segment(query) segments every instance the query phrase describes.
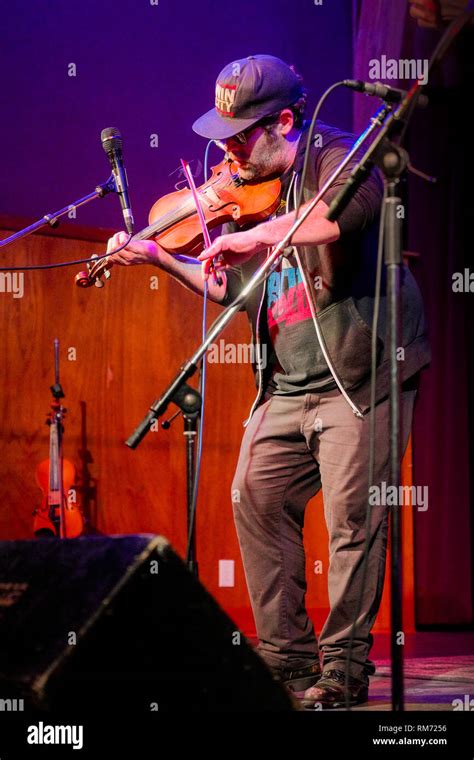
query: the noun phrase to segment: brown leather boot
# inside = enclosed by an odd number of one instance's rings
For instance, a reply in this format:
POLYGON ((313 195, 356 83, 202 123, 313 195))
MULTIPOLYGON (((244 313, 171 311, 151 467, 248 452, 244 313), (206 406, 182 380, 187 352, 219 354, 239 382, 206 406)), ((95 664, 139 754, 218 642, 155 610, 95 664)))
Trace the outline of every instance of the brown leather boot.
POLYGON ((274 678, 281 683, 296 697, 302 698, 306 690, 315 685, 321 676, 321 667, 318 659, 315 662, 308 665, 295 667, 289 666, 279 669, 271 668, 274 678))
MULTIPOLYGON (((314 709, 319 707, 323 709, 346 707, 345 688, 345 672, 335 669, 328 669, 322 673, 322 675, 317 684, 306 690, 301 702, 302 706, 307 709, 314 709)), ((368 701, 368 678, 362 679, 356 679, 350 675, 348 684, 349 692, 349 703, 351 706, 363 703, 368 701)))

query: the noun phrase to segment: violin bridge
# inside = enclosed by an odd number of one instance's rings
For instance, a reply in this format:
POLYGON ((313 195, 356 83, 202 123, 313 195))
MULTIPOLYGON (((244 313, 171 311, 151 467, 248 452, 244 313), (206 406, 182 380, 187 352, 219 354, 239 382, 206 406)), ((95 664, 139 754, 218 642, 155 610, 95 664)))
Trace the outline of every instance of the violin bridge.
POLYGON ((207 187, 204 191, 199 193, 200 198, 210 209, 213 205, 219 208, 222 204, 221 198, 215 192, 212 187, 207 187))

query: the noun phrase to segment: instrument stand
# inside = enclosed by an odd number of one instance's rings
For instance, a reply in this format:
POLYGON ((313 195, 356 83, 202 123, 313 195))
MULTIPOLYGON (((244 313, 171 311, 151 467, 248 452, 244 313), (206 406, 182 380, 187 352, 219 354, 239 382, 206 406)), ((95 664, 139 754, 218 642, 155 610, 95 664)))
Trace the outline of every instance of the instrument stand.
MULTIPOLYGON (((196 551, 195 512, 195 503, 197 494, 196 487, 196 473, 195 469, 196 457, 196 446, 198 422, 201 412, 202 398, 198 391, 185 383, 171 396, 170 401, 174 403, 180 408, 184 421, 184 435, 186 439, 186 472, 187 494, 187 516, 188 550, 187 566, 189 571, 198 579, 198 567, 196 551)), ((168 429, 179 412, 168 421, 162 423, 163 429, 168 429)))
POLYGON ((66 522, 64 504, 63 477, 63 421, 66 410, 61 404, 61 400, 65 395, 60 383, 59 362, 59 340, 57 337, 54 341, 55 367, 55 382, 50 388, 52 395, 56 402, 57 408, 54 413, 57 425, 58 462, 59 462, 58 473, 58 488, 60 496, 59 523, 59 538, 66 538, 66 522))

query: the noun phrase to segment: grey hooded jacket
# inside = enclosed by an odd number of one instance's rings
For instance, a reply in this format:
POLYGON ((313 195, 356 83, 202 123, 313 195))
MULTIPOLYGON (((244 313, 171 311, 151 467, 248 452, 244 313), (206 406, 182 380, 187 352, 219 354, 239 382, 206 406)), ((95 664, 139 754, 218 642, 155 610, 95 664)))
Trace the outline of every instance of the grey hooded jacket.
MULTIPOLYGON (((377 170, 373 170, 338 220, 341 236, 335 243, 317 246, 298 246, 297 251, 311 287, 311 294, 324 344, 339 381, 358 412, 365 415, 370 405, 371 328, 373 314, 379 213, 383 194, 383 185, 377 170), (325 287, 316 288, 311 284, 321 277, 325 287)), ((402 383, 414 377, 431 359, 420 291, 410 271, 404 266, 402 273, 402 338, 399 356, 402 383)), ((311 200, 355 142, 355 136, 318 122, 316 137, 311 146, 311 153, 303 195, 305 201, 311 200)), ((255 289, 245 304, 255 346, 254 356, 261 356, 261 344, 266 342, 269 359, 264 368, 257 360, 253 365, 258 392, 246 424, 263 397, 276 364, 276 358, 269 340, 264 307, 265 288, 264 284, 255 289)), ((376 401, 386 397, 389 391, 389 364, 388 360, 385 280, 383 276, 382 291, 377 333, 377 368, 376 401)), ((227 291, 222 305, 229 305, 268 254, 264 251, 241 265, 227 270, 227 291)), ((309 122, 305 122, 294 164, 282 179, 287 186, 289 177, 293 188, 297 192, 303 164, 309 122)), ((344 184, 360 155, 356 156, 322 198, 328 205, 344 184)), ((223 234, 240 230, 235 223, 223 226, 223 234)), ((283 212, 291 210, 292 203, 290 197, 283 212)), ((319 340, 315 330, 314 339, 319 340)))

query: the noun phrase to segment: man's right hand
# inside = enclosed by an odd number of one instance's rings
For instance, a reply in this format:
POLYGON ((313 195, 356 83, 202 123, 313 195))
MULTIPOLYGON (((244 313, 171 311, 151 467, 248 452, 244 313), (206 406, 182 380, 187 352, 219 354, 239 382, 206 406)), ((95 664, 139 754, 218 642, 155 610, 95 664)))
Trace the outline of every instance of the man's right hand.
MULTIPOLYGON (((112 263, 127 266, 142 264, 151 264, 168 273, 186 287, 199 295, 203 295, 205 284, 201 276, 200 260, 193 263, 179 261, 174 255, 167 252, 158 244, 151 240, 131 243, 119 253, 112 254, 109 258, 112 263)), ((210 299, 218 303, 222 301, 226 293, 227 285, 226 275, 222 271, 221 276, 222 284, 218 286, 211 277, 208 286, 208 294, 210 299)), ((122 231, 112 236, 107 242, 107 253, 114 250, 124 244, 129 237, 126 232, 122 231)))
MULTIPOLYGON (((160 255, 166 252, 155 242, 151 240, 145 241, 139 241, 131 243, 120 252, 110 256, 109 260, 115 264, 127 266, 142 264, 160 265, 160 255)), ((128 233, 121 231, 112 236, 107 243, 107 253, 114 250, 124 244, 128 238, 128 233)))

